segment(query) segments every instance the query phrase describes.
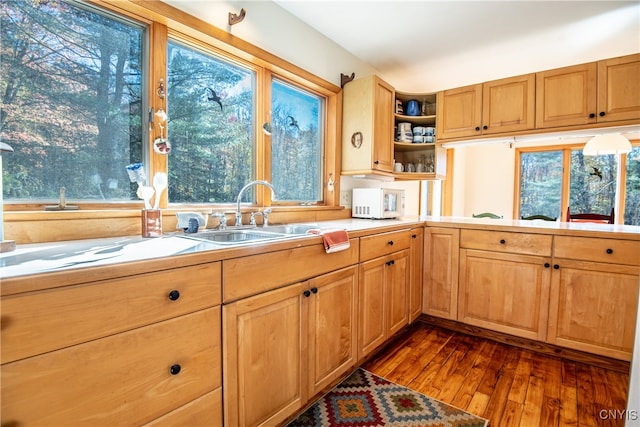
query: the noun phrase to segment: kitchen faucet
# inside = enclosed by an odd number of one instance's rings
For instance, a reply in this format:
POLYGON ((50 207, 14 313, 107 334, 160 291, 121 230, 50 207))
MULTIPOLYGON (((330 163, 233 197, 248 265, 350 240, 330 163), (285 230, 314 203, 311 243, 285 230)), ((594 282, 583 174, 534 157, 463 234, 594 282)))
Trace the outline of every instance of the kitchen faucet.
POLYGON ((270 187, 272 199, 275 199, 275 194, 273 186, 267 181, 263 180, 256 180, 250 182, 243 187, 239 192, 237 198, 237 207, 235 215, 235 227, 242 226, 242 216, 240 208, 241 198, 244 191, 248 188, 252 186, 258 185, 262 185, 267 186, 269 189, 270 187))

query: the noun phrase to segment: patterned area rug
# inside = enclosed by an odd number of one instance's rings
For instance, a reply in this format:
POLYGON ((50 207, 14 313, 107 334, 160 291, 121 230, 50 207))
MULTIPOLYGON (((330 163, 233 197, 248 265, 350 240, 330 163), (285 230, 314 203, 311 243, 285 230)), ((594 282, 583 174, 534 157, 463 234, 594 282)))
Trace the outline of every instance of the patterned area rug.
POLYGON ((354 427, 392 426, 403 427, 486 427, 489 423, 484 419, 423 395, 405 387, 400 386, 363 369, 358 369, 349 377, 343 381, 296 419, 287 425, 287 427, 325 427, 329 426, 354 427))

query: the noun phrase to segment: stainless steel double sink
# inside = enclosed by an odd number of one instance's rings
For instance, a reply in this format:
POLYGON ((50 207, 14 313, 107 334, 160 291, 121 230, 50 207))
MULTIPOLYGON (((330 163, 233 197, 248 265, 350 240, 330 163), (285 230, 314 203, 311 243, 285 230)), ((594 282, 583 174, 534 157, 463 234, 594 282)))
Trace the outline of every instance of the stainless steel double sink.
POLYGON ((318 228, 318 225, 306 224, 290 224, 288 225, 277 225, 258 228, 257 227, 247 228, 230 228, 222 230, 206 230, 191 234, 178 235, 181 237, 205 241, 225 245, 236 245, 250 243, 257 243, 274 240, 281 240, 303 236, 310 230, 318 228))

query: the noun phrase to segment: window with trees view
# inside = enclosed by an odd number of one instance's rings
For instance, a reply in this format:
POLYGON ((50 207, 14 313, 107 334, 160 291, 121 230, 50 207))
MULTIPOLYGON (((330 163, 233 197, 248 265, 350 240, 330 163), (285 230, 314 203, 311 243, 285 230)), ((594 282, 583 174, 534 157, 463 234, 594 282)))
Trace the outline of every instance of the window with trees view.
POLYGON ((575 148, 561 147, 519 149, 518 154, 520 167, 519 184, 519 216, 542 215, 559 218, 565 221, 567 205, 573 214, 587 212, 605 214, 609 214, 612 208, 616 208, 616 222, 628 225, 640 225, 640 146, 635 145, 630 153, 625 155, 583 156, 581 147, 575 148), (563 188, 567 188, 567 194, 563 194, 563 188), (563 165, 569 165, 566 170, 563 165))
POLYGON ((232 63, 170 40, 168 47, 168 83, 167 88, 168 138, 173 148, 169 157, 169 201, 176 203, 229 203, 234 201, 240 189, 254 177, 254 158, 255 72, 232 63))
MULTIPOLYGON (((143 162, 148 185, 156 172, 168 172, 168 202, 174 204, 224 204, 234 202, 240 189, 252 179, 268 180, 273 183, 278 204, 322 204, 325 161, 334 170, 336 135, 330 135, 331 151, 327 157, 326 126, 335 126, 334 119, 327 116, 327 104, 333 114, 339 89, 299 69, 289 70, 289 65, 268 53, 259 51, 243 52, 196 31, 177 27, 171 19, 153 23, 153 17, 137 15, 145 5, 111 4, 96 5, 74 0, 28 0, 1 2, 0 93, 1 100, 0 139, 16 150, 4 161, 3 190, 5 201, 17 206, 37 206, 56 201, 63 186, 68 200, 107 207, 117 201, 121 207, 140 202, 137 184, 131 182, 125 166, 143 162), (150 57, 155 65, 166 62, 166 76, 150 76, 160 70, 149 65, 150 57), (159 137, 167 140, 171 151, 154 150, 159 137), (165 98, 157 95, 159 78, 163 78, 165 98), (126 17, 115 10, 128 10, 126 17)), ((243 202, 259 202, 256 191, 246 191, 243 202)))
POLYGON ((135 197, 135 189, 128 178, 125 165, 143 160, 142 77, 145 72, 143 48, 146 30, 135 23, 73 3, 24 0, 1 2, 0 94, 1 98, 0 139, 15 150, 4 162, 3 189, 6 200, 36 201, 40 199, 57 199, 61 187, 65 187, 67 196, 79 200, 129 200, 135 197))

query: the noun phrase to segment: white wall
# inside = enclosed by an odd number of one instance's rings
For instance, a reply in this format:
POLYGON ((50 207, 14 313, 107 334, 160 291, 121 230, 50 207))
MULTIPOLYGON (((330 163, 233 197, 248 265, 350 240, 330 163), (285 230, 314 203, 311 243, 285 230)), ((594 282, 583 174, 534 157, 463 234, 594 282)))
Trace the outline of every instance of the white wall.
POLYGON ((166 3, 176 7, 271 53, 340 87, 340 74, 350 74, 354 71, 357 78, 377 73, 374 69, 345 50, 334 42, 302 22, 276 4, 270 1, 190 0, 162 0, 166 3), (246 16, 242 22, 233 26, 228 26, 228 13, 240 13, 241 8, 245 8, 246 16))

